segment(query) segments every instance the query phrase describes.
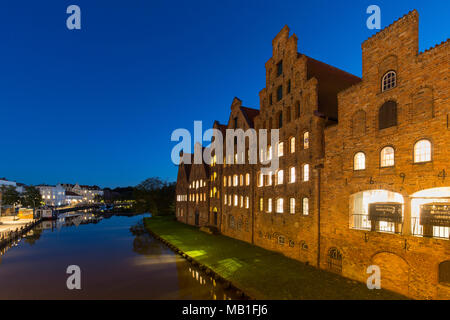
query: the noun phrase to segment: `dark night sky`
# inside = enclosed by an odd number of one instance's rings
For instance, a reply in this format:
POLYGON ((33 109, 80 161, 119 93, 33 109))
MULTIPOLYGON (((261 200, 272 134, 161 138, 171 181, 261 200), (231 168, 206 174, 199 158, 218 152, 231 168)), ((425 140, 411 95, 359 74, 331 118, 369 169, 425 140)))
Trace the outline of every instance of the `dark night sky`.
POLYGON ((265 85, 264 63, 271 57, 271 40, 286 23, 297 34, 299 51, 357 75, 361 74, 361 43, 376 31, 366 29, 366 8, 372 4, 380 5, 383 28, 415 7, 420 14, 420 51, 448 39, 450 28, 450 1, 440 1, 298 1, 227 1, 75 0, 5 1, 0 3, 1 42, 0 103, 3 112, 0 166, 0 176, 29 184, 67 182, 99 185, 105 187, 134 185, 152 175, 171 180, 176 180, 176 168, 170 160, 170 152, 175 143, 170 141, 171 132, 178 127, 193 130, 193 120, 204 120, 204 126, 211 126, 214 119, 226 122, 233 96, 239 97, 247 107, 258 107, 258 93, 265 85), (82 14, 82 30, 72 32, 66 28, 66 7, 72 4, 80 5, 82 14))

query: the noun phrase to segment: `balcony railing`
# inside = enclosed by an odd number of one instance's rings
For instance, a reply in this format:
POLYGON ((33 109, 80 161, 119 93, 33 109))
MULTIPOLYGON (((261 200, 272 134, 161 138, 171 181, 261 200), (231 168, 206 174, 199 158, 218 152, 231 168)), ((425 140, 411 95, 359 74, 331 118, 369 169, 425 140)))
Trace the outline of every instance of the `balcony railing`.
MULTIPOLYGON (((362 230, 372 230, 372 223, 374 223, 369 220, 369 216, 366 214, 354 214, 352 215, 353 227, 351 228, 362 230)), ((391 222, 383 221, 379 221, 377 226, 377 230, 375 231, 391 233, 396 233, 396 230, 395 223, 391 222)), ((400 232, 398 228, 397 233, 400 232)))
POLYGON ((420 223, 420 218, 418 217, 412 217, 412 222, 411 220, 412 228, 412 234, 416 236, 424 236, 424 234, 428 233, 430 237, 444 239, 449 239, 450 237, 450 229, 449 227, 439 226, 430 226, 429 229, 425 230, 424 225, 423 227, 420 223))

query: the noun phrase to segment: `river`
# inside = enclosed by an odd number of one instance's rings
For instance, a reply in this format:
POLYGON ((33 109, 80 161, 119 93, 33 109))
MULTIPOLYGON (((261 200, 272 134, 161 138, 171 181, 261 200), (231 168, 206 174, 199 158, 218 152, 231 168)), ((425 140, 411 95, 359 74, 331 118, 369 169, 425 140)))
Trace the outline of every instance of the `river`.
POLYGON ((77 218, 67 221, 52 222, 46 221, 36 226, 29 234, 14 245, 1 251, 0 262, 0 299, 220 299, 234 299, 233 293, 223 287, 151 236, 142 228, 143 215, 127 216, 114 216, 100 220, 94 219, 92 214, 87 213, 77 218), (66 271, 69 265, 79 266, 81 273, 81 289, 68 290, 66 282, 69 276, 66 271))

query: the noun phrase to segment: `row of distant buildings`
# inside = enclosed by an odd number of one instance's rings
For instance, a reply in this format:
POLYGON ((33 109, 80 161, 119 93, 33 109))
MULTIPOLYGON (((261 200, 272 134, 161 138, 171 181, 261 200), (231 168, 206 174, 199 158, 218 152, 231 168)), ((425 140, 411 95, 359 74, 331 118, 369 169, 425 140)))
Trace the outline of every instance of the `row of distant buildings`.
POLYGON ((266 164, 235 164, 236 159, 250 158, 249 145, 245 142, 245 149, 223 159, 226 150, 212 148, 211 163, 192 163, 191 155, 183 154, 178 173, 176 192, 176 213, 178 221, 197 226, 215 227, 223 234, 285 255, 311 265, 366 283, 368 267, 374 265, 380 267, 382 288, 392 290, 413 298, 450 299, 450 148, 450 99, 449 72, 450 42, 446 41, 419 54, 418 12, 413 11, 362 43, 362 79, 297 52, 297 35, 290 35, 287 25, 273 40, 273 55, 266 63, 266 87, 259 92, 260 109, 244 108, 240 99, 234 98, 227 123, 222 124, 215 120, 213 127, 225 134, 228 129, 242 129, 245 133, 250 129, 279 129, 279 142, 257 152, 260 161, 277 156, 279 163, 278 169, 268 174, 262 171, 266 164))
MULTIPOLYGON (((58 206, 74 205, 84 203, 94 203, 99 196, 103 197, 103 191, 99 186, 82 185, 76 184, 62 184, 52 185, 42 184, 34 186, 39 190, 45 205, 57 207, 58 206)), ((16 188, 17 192, 22 193, 25 191, 25 184, 8 180, 5 178, 0 178, 0 186, 8 186, 16 188)))

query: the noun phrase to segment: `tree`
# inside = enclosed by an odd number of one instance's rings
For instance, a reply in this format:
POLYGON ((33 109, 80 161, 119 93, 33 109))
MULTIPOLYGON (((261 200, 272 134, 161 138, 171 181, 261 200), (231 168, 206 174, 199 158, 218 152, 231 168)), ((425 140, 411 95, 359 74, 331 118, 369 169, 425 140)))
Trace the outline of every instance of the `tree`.
POLYGON ((136 201, 135 206, 135 210, 138 212, 149 212, 153 215, 168 215, 174 213, 175 183, 170 183, 159 178, 155 177, 145 180, 134 188, 134 197, 136 201))
POLYGON ((1 187, 2 199, 2 203, 5 205, 14 205, 14 206, 20 203, 20 195, 19 193, 14 186, 3 186, 1 187))
POLYGON ((39 191, 36 187, 32 186, 27 186, 23 195, 21 201, 23 206, 31 207, 34 209, 40 206, 42 201, 42 197, 39 191))

